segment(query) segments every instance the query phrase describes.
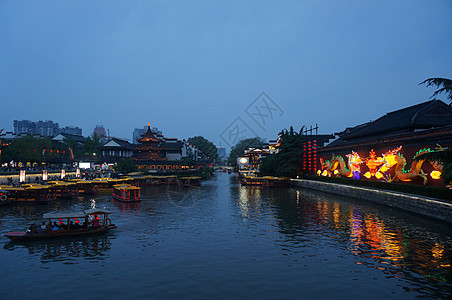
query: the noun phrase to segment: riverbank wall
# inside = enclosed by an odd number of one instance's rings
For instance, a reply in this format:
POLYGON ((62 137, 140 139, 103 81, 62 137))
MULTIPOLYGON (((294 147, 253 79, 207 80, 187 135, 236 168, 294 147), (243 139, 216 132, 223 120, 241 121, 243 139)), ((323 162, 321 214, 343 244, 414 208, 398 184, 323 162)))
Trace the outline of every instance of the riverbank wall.
POLYGON ((292 179, 291 181, 294 186, 348 197, 352 197, 356 199, 380 204, 398 208, 415 213, 444 221, 452 224, 452 204, 437 199, 420 196, 401 193, 390 191, 374 189, 362 187, 351 186, 340 184, 317 181, 300 179, 292 179))

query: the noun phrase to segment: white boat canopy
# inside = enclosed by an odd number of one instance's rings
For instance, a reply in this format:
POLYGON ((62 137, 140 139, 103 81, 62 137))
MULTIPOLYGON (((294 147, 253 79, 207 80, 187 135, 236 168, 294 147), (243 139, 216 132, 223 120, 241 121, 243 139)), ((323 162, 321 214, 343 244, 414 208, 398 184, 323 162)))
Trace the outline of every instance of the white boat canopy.
POLYGON ((43 219, 60 219, 79 218, 84 218, 90 215, 101 214, 111 214, 111 212, 107 210, 103 209, 88 209, 90 210, 85 210, 81 212, 63 213, 47 213, 43 214, 43 219))

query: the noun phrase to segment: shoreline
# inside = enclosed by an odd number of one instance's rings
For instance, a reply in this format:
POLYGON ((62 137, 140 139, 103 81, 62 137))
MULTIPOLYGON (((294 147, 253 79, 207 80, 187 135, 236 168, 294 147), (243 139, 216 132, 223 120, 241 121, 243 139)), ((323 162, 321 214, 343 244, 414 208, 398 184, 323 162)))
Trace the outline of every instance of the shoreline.
POLYGON ((411 212, 447 222, 452 224, 452 204, 442 201, 439 199, 385 190, 345 185, 344 184, 332 183, 311 180, 299 179, 291 179, 291 183, 295 186, 308 189, 355 198, 356 199, 402 209, 411 212))

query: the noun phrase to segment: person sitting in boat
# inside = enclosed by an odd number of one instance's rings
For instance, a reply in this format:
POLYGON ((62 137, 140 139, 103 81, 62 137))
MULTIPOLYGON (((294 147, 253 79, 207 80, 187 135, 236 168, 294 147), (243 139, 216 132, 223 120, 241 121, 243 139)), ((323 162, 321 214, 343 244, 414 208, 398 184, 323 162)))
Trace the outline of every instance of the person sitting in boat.
POLYGON ((60 229, 55 221, 53 224, 52 231, 58 231, 60 229))
POLYGON ((45 223, 46 222, 42 222, 41 226, 35 231, 39 234, 45 233, 46 229, 47 231, 47 227, 45 223))
POLYGON ((99 217, 96 215, 94 215, 94 219, 92 223, 93 227, 99 227, 99 217))
POLYGON ((74 229, 80 229, 80 226, 79 221, 76 217, 75 220, 74 229))

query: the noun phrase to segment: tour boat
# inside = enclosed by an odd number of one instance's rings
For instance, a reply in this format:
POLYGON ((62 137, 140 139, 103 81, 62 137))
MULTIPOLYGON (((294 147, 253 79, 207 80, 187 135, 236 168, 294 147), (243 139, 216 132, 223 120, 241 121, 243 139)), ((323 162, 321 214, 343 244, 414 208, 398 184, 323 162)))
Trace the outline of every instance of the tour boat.
POLYGON ((50 186, 46 185, 34 184, 25 184, 19 187, 7 186, 3 186, 0 188, 8 193, 7 198, 7 202, 15 204, 45 204, 54 201, 56 197, 52 190, 50 186))
POLYGON ((70 179, 67 181, 71 182, 76 183, 76 186, 79 192, 79 194, 88 195, 93 195, 97 193, 98 192, 98 188, 94 181, 90 180, 80 179, 70 179))
POLYGON ((142 189, 139 187, 128 184, 117 184, 119 185, 114 185, 113 190, 113 198, 120 201, 125 202, 134 202, 141 201, 140 190, 142 189))
POLYGON ((111 221, 109 217, 110 211, 102 209, 98 209, 94 208, 80 212, 72 213, 49 213, 43 214, 43 225, 39 224, 32 224, 26 232, 8 232, 5 236, 14 241, 23 241, 44 239, 62 237, 67 237, 88 235, 98 233, 104 233, 111 229, 115 229, 116 227, 111 221), (55 227, 51 228, 52 220, 57 223, 55 227), (81 221, 85 221, 81 225, 80 224, 81 221))
POLYGON ((182 177, 178 179, 180 180, 179 181, 181 186, 200 186, 201 184, 201 177, 182 177))
POLYGON ((262 177, 251 177, 247 176, 241 179, 241 185, 253 186, 272 187, 282 187, 289 186, 290 184, 290 178, 286 177, 274 177, 270 176, 262 177))
POLYGON ((70 199, 78 197, 79 193, 79 190, 76 182, 55 181, 51 181, 47 183, 51 186, 51 188, 56 197, 62 199, 60 198, 70 199))
POLYGON ((142 185, 174 185, 178 183, 177 176, 172 175, 166 176, 159 176, 151 175, 142 176, 145 178, 141 182, 142 185))
POLYGON ((106 178, 96 178, 92 180, 97 187, 99 191, 111 191, 112 186, 110 184, 109 180, 106 178))
POLYGON ((1 185, 0 188, 0 205, 8 204, 7 203, 11 200, 8 200, 8 191, 2 189, 1 185))

